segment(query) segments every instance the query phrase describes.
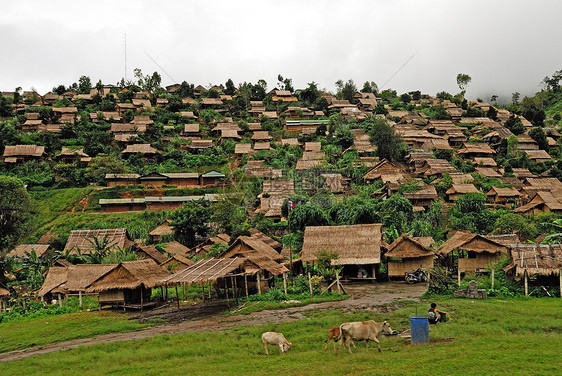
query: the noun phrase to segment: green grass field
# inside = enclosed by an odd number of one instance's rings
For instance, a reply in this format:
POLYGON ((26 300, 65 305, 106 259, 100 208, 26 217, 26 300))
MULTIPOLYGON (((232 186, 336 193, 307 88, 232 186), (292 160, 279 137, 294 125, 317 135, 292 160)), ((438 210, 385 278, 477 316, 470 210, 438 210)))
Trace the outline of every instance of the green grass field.
POLYGON ((91 375, 109 374, 134 375, 186 374, 193 375, 275 375, 279 374, 300 375, 452 375, 559 375, 562 370, 559 357, 562 346, 562 299, 530 299, 477 301, 445 298, 436 299, 440 309, 448 311, 453 321, 430 327, 431 344, 425 345, 413 345, 399 337, 381 338, 382 353, 378 353, 373 345, 367 352, 363 343, 357 343, 358 349, 351 355, 344 351, 337 355, 330 349, 324 353, 323 347, 327 329, 344 321, 374 319, 378 321, 388 319, 394 329, 402 331, 409 328, 409 315, 425 314, 429 302, 402 304, 403 308, 389 313, 326 311, 308 312, 303 319, 288 323, 241 327, 218 332, 163 335, 143 340, 102 344, 28 358, 20 361, 5 363, 0 366, 0 375, 24 374, 91 375), (266 357, 260 342, 260 333, 270 330, 283 332, 293 347, 286 356, 280 356, 276 348, 266 357))
POLYGON ((111 333, 135 331, 150 326, 134 320, 128 320, 126 316, 107 312, 99 313, 95 311, 90 312, 85 311, 71 314, 56 316, 48 316, 31 319, 22 319, 16 322, 0 323, 0 353, 53 343, 111 333))

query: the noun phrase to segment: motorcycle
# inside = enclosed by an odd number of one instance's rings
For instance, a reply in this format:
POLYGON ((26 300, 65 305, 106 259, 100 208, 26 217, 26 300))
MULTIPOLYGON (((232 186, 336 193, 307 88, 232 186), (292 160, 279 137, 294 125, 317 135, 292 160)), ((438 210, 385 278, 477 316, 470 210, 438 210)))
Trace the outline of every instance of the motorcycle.
POLYGON ((405 275, 405 279, 409 285, 410 284, 421 282, 426 282, 427 280, 427 276, 425 272, 420 268, 413 272, 406 272, 405 275))

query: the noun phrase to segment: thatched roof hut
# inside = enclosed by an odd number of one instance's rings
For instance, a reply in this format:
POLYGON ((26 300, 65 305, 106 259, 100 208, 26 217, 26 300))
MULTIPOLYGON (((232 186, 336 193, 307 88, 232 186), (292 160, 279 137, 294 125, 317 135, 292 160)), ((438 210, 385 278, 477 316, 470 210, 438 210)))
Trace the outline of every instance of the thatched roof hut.
POLYGON ((317 252, 324 250, 334 252, 338 255, 337 259, 332 260, 332 265, 357 265, 376 264, 380 263, 380 248, 382 239, 381 230, 382 224, 362 224, 360 225, 326 226, 308 226, 305 231, 303 247, 300 255, 303 262, 314 262, 317 258, 317 252))
POLYGON ((188 255, 189 251, 189 248, 176 241, 171 241, 173 242, 168 242, 162 244, 164 252, 165 252, 171 255, 177 255, 184 256, 188 255))
POLYGON ((507 254, 508 248, 500 242, 481 235, 463 231, 457 231, 454 235, 439 247, 436 253, 442 256, 446 256, 454 250, 459 250, 459 257, 457 261, 459 273, 476 272, 485 270, 491 265, 500 261, 502 254, 507 254))
POLYGON ((528 275, 536 274, 545 276, 554 275, 559 275, 562 268, 562 245, 558 244, 553 245, 533 244, 514 244, 510 246, 512 262, 504 270, 508 271, 513 271, 516 277, 523 277, 526 271, 528 275))
POLYGON ((101 275, 88 285, 87 292, 100 292, 110 290, 133 289, 141 288, 150 289, 161 285, 161 281, 171 274, 152 260, 137 260, 135 261, 122 262, 116 265, 111 265, 111 268, 101 275))
POLYGON ((38 292, 38 296, 42 297, 49 293, 53 293, 55 289, 59 287, 67 281, 68 277, 68 267, 51 267, 48 271, 45 279, 41 287, 38 292))
POLYGON ((173 273, 177 272, 178 270, 182 270, 186 268, 195 264, 193 261, 187 258, 180 255, 174 255, 162 263, 161 262, 160 266, 165 268, 165 269, 169 270, 173 273))
POLYGON ((257 238, 241 236, 233 242, 220 256, 220 258, 231 258, 235 256, 242 256, 249 257, 254 256, 263 258, 267 258, 274 261, 283 261, 283 256, 273 248, 257 238))
POLYGON ((163 254, 158 251, 153 245, 139 245, 136 253, 144 259, 151 259, 155 261, 156 263, 160 264, 166 261, 167 257, 163 254))
POLYGON ((90 251, 94 251, 95 249, 92 243, 96 237, 99 241, 105 238, 109 241, 109 248, 114 249, 118 247, 122 249, 128 248, 133 244, 126 229, 124 228, 116 228, 114 229, 105 229, 83 230, 72 230, 65 246, 64 251, 70 250, 71 254, 75 254, 79 250, 83 253, 90 251))
POLYGON ((8 256, 22 258, 27 257, 27 254, 31 254, 34 250, 37 256, 37 257, 41 258, 49 253, 52 247, 48 244, 21 244, 17 246, 12 250, 8 254, 8 256))
POLYGON ((60 286, 66 293, 70 293, 84 291, 96 280, 111 270, 117 265, 113 264, 79 264, 69 267, 68 270, 67 281, 60 286))
POLYGON ((432 259, 436 254, 422 243, 422 242, 415 238, 411 237, 406 234, 402 234, 399 238, 396 239, 393 243, 388 246, 388 251, 384 256, 395 258, 411 258, 426 257, 431 256, 432 259))
POLYGON ((221 243, 229 244, 230 240, 230 235, 223 233, 221 233, 216 235, 209 238, 203 242, 197 245, 190 250, 190 255, 205 255, 210 252, 211 248, 214 244, 221 243))
POLYGON ((160 242, 164 236, 170 236, 174 234, 174 230, 172 226, 170 226, 171 221, 167 220, 152 230, 149 234, 153 242, 160 242))
POLYGON ((453 236, 446 241, 438 248, 437 253, 441 255, 446 256, 455 249, 459 249, 467 251, 472 251, 478 253, 486 252, 493 253, 507 253, 507 247, 504 245, 496 241, 478 234, 474 234, 470 232, 462 231, 457 231, 453 236))

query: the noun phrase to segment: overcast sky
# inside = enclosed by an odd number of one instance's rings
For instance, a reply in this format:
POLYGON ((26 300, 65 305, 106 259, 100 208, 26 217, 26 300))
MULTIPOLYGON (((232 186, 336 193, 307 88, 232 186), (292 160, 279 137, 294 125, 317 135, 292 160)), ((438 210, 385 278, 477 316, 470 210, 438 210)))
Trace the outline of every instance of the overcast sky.
POLYGON ((516 91, 529 95, 538 91, 543 78, 562 68, 562 30, 559 23, 562 13, 562 0, 468 0, 462 1, 440 0, 294 1, 290 0, 260 1, 232 0, 160 1, 126 0, 66 1, 27 0, 3 2, 0 16, 0 90, 12 90, 19 86, 26 90, 34 88, 42 95, 57 85, 75 83, 81 75, 88 75, 94 84, 98 81, 114 84, 123 77, 132 78, 134 68, 141 68, 144 73, 160 72, 163 86, 182 81, 204 85, 224 83, 229 77, 236 83, 266 79, 269 90, 276 86, 278 74, 291 78, 295 88, 302 88, 312 81, 329 90, 334 90, 335 80, 353 79, 359 88, 368 80, 401 93, 416 90, 433 95, 441 90, 457 93, 456 74, 465 73, 473 77, 466 96, 488 100, 491 94, 497 94, 505 101, 516 91), (125 72, 125 33, 127 63, 125 72))

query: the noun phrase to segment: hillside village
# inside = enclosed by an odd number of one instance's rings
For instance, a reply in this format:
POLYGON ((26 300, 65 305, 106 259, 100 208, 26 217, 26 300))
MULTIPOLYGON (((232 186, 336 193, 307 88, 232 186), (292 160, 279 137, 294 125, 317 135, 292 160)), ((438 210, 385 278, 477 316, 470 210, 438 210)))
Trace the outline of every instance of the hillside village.
MULTIPOLYGON (((455 95, 443 92, 434 96, 416 92, 399 95, 393 90, 380 91, 368 81, 360 91, 351 80, 339 83, 337 93, 321 91, 315 82, 295 91, 290 80, 280 76, 276 88, 268 90, 266 82, 205 86, 183 83, 161 88, 158 74, 139 76, 137 82, 93 86, 86 75, 70 88, 62 85, 45 94, 2 91, 0 98, 0 175, 21 179, 31 197, 30 218, 21 236, 4 243, 0 292, 3 310, 21 303, 16 296, 48 303, 72 296, 98 294, 99 304, 140 310, 155 304, 151 290, 161 288, 160 299, 167 299, 168 287, 192 285, 215 290, 217 297, 236 299, 280 287, 289 275, 317 275, 329 280, 336 274, 344 280, 376 280, 403 279, 406 272, 443 267, 454 281, 489 271, 496 265, 526 294, 560 294, 562 249, 559 243, 562 208, 562 167, 560 113, 552 114, 536 96, 505 106, 465 98, 465 92, 455 95)), ((550 97, 560 94, 550 87, 550 97)))

